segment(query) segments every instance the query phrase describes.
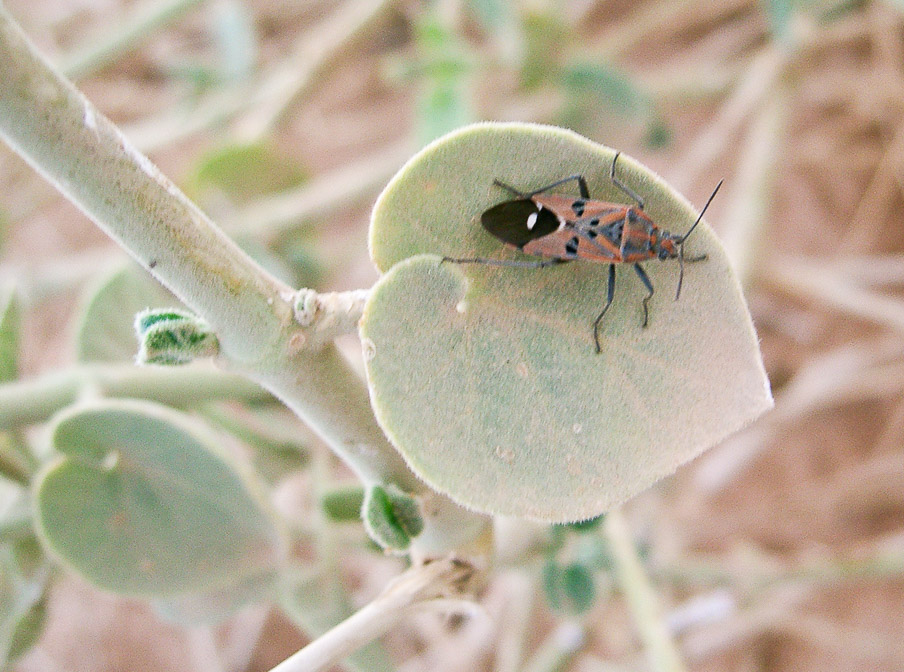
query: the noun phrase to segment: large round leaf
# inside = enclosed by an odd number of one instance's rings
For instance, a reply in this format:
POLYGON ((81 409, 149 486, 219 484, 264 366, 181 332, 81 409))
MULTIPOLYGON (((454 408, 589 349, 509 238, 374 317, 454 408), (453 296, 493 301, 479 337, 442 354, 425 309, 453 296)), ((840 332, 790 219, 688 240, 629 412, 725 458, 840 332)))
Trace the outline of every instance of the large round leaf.
POLYGON ((119 593, 163 596, 231 587, 275 568, 284 553, 284 542, 272 516, 251 485, 217 447, 214 440, 185 416, 149 402, 109 400, 68 410, 56 420, 52 438, 54 447, 64 454, 41 473, 36 486, 36 514, 40 536, 61 560, 93 583, 119 593))
MULTIPOLYGON (((520 124, 479 124, 441 138, 412 159, 389 184, 374 209, 371 233, 372 258, 384 274, 373 289, 361 324, 372 403, 382 427, 412 467, 431 486, 480 511, 565 522, 595 516, 641 491, 771 407, 771 398, 751 321, 738 283, 713 232, 703 223, 688 241, 687 256, 708 254, 706 261, 687 264, 680 301, 674 301, 678 272, 677 260, 644 264, 657 291, 651 302, 649 328, 642 328, 641 300, 646 292, 630 265, 618 266, 616 298, 601 327, 601 354, 595 352, 591 327, 605 300, 608 265, 581 261, 538 270, 440 262, 439 256, 525 260, 529 257, 507 248, 480 228, 480 212, 512 196, 492 184, 495 177, 527 192, 577 172, 585 175, 593 198, 624 203, 630 200, 607 180, 614 152, 562 129, 520 124)), ((663 229, 684 233, 693 224, 698 212, 650 171, 624 155, 617 164, 619 178, 645 199, 646 210, 663 229)), ((575 187, 564 185, 556 191, 577 194, 575 187)))

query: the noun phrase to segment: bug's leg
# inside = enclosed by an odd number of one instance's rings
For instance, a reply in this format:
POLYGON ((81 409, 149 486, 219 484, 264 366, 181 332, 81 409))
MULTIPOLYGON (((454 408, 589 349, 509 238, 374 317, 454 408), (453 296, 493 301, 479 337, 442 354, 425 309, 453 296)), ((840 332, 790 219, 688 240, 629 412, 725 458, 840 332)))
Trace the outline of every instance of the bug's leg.
POLYGON ((623 192, 637 203, 637 207, 643 211, 644 206, 644 201, 638 194, 626 185, 616 176, 615 169, 617 160, 621 152, 616 152, 610 170, 609 178, 612 183, 623 192))
POLYGON ((607 300, 602 310, 594 321, 593 328, 593 334, 597 355, 601 352, 598 333, 599 329, 599 325, 603 317, 611 305, 613 300, 615 288, 615 265, 610 263, 609 267, 607 291, 607 300))
POLYGON ((575 174, 559 180, 542 188, 533 191, 523 195, 528 198, 532 197, 555 187, 573 180, 577 181, 581 197, 588 200, 590 198, 588 189, 585 178, 579 174, 575 174))
POLYGON ((530 195, 524 193, 508 184, 503 182, 498 179, 494 179, 493 184, 502 188, 508 191, 519 198, 525 199, 530 197, 530 195))
POLYGON ((642 327, 645 328, 648 326, 648 303, 654 294, 654 288, 646 272, 639 264, 635 263, 634 268, 638 276, 648 290, 648 294, 642 301, 644 316, 642 327))
POLYGON ((692 257, 685 257, 683 245, 681 245, 678 258, 679 262, 679 279, 676 290, 675 301, 679 299, 683 283, 684 265, 685 262, 697 262, 707 259, 707 255, 703 254, 692 257))
POLYGON ((501 260, 481 258, 457 258, 443 257, 440 263, 448 262, 451 263, 463 264, 472 263, 477 264, 499 266, 523 268, 542 268, 570 261, 570 259, 555 258, 536 261, 501 260))

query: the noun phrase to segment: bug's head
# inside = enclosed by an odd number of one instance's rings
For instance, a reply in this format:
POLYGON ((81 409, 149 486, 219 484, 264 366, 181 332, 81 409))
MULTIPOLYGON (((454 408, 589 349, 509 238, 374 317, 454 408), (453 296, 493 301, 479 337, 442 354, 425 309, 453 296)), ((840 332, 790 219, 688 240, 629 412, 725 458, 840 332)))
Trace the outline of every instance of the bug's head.
POLYGON ((490 208, 481 215, 481 224, 490 234, 508 244, 521 248, 529 242, 552 233, 559 228, 560 222, 557 216, 553 212, 530 199, 526 198, 503 202, 490 208))
POLYGON ((660 260, 672 259, 678 257, 683 240, 681 237, 673 235, 667 231, 662 231, 653 245, 653 249, 660 260))

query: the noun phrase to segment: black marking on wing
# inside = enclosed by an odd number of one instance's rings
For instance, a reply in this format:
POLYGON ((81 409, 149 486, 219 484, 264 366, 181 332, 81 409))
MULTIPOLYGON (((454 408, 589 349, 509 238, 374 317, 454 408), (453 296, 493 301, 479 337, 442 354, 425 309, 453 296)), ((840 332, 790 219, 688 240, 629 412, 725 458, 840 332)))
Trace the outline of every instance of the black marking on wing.
POLYGON ((606 225, 600 226, 598 220, 596 225, 591 228, 590 230, 594 231, 596 235, 602 236, 614 243, 619 244, 622 236, 624 225, 624 220, 620 219, 606 225))
POLYGON ((572 209, 576 216, 578 217, 582 216, 585 208, 586 201, 583 199, 575 199, 572 204, 572 209))
POLYGON ((485 211, 481 217, 481 224, 490 234, 506 243, 520 248, 529 242, 547 235, 558 229, 560 223, 555 214, 546 208, 541 208, 532 199, 519 199, 501 203, 485 211), (537 215, 532 228, 528 228, 528 218, 532 215, 537 215))
POLYGON ((578 249, 579 245, 579 237, 575 236, 565 243, 565 249, 567 255, 573 256, 577 256, 578 249))

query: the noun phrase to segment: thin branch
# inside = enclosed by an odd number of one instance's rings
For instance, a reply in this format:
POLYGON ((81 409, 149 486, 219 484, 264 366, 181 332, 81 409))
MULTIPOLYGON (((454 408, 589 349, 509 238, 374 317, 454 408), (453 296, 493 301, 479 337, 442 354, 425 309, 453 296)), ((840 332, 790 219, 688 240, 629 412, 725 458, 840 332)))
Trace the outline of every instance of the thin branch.
POLYGON ((612 555, 616 580, 626 599, 639 635, 644 645, 648 662, 653 672, 682 672, 686 669, 676 644, 669 632, 659 600, 639 558, 626 522, 620 510, 614 510, 605 515, 604 528, 612 555))
POLYGON ((808 259, 796 257, 780 259, 771 264, 761 275, 762 280, 800 297, 869 321, 889 327, 900 332, 904 332, 904 303, 899 299, 883 296, 873 291, 855 285, 832 269, 808 259))
POLYGON ((227 373, 199 363, 188 367, 137 367, 131 364, 85 365, 0 385, 0 431, 47 421, 56 412, 78 400, 85 390, 91 390, 95 394, 116 398, 123 397, 153 400, 173 407, 183 407, 223 399, 241 399, 247 401, 260 401, 273 397, 258 385, 241 376, 227 373))
POLYGON ((81 48, 66 57, 60 65, 60 69, 66 76, 75 79, 87 76, 98 70, 139 45, 141 41, 160 27, 178 18, 205 0, 170 0, 163 2, 156 0, 148 0, 131 10, 127 18, 119 25, 111 27, 106 25, 102 34, 97 38, 87 40, 81 48))
POLYGON ((224 88, 210 94, 189 111, 179 110, 125 127, 125 134, 135 140, 137 146, 148 152, 184 139, 217 124, 230 121, 247 110, 255 110, 239 122, 237 133, 239 140, 249 142, 258 139, 280 120, 292 103, 313 86, 362 34, 389 4, 389 0, 349 0, 320 25, 305 32, 291 55, 282 62, 263 72, 253 85, 242 84, 224 88))
POLYGON ((414 152, 406 142, 363 158, 354 163, 316 177, 297 188, 262 198, 236 210, 234 214, 223 220, 224 229, 235 235, 254 235, 256 239, 271 240, 309 220, 329 215, 346 206, 355 204, 371 194, 375 195, 414 152))
POLYGON ((756 114, 741 149, 738 170, 729 187, 728 208, 724 217, 725 226, 720 229, 720 236, 732 266, 742 285, 747 285, 754 271, 754 266, 765 241, 770 207, 773 200, 772 195, 777 178, 781 173, 781 153, 785 138, 789 94, 785 87, 778 85, 756 114))
POLYGON ((362 646, 386 633, 414 608, 428 601, 457 596, 468 590, 475 573, 471 565, 451 559, 443 559, 410 569, 391 583, 376 599, 342 622, 275 667, 270 672, 313 672, 328 669, 362 646))

